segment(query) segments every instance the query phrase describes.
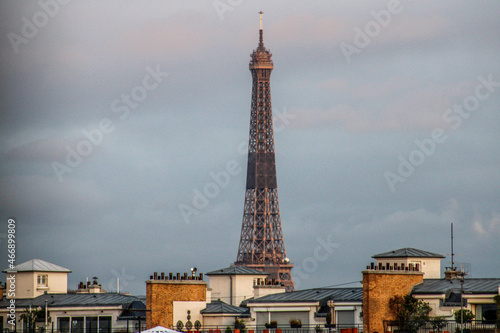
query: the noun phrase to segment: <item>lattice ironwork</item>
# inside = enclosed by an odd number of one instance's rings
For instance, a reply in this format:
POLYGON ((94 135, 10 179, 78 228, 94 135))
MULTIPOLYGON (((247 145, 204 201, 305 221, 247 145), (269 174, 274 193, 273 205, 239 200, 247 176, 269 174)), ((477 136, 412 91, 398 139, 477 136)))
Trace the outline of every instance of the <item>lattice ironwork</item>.
POLYGON ((284 283, 290 291, 294 289, 291 273, 293 266, 287 259, 280 216, 276 174, 272 108, 271 103, 270 80, 271 72, 273 68, 272 55, 269 50, 265 49, 263 42, 263 32, 261 28, 258 48, 252 52, 249 66, 253 80, 248 154, 247 177, 244 209, 241 233, 236 265, 243 265, 270 273, 270 278, 284 283))

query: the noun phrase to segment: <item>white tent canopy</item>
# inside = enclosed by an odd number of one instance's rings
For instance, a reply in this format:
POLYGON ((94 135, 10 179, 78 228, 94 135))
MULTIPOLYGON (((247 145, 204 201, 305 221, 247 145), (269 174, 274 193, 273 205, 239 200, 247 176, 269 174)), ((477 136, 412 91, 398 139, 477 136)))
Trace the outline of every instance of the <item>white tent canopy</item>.
POLYGON ((156 327, 140 332, 143 333, 178 333, 180 332, 170 329, 166 328, 162 326, 156 326, 156 327))

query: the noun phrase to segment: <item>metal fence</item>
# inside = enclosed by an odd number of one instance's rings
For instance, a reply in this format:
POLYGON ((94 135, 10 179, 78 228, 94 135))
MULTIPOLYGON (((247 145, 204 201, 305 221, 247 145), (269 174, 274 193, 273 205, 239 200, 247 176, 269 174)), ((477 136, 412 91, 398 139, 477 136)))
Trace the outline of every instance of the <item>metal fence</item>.
MULTIPOLYGON (((496 324, 491 321, 480 321, 473 321, 470 323, 459 324, 454 321, 447 321, 443 328, 437 329, 432 327, 430 323, 428 323, 424 326, 420 327, 416 333, 496 333, 500 333, 500 329, 498 329, 496 324)), ((384 321, 384 326, 385 332, 395 332, 404 333, 399 327, 398 323, 393 321, 384 321)))
MULTIPOLYGON (((281 328, 267 328, 263 326, 250 326, 243 330, 235 330, 233 326, 231 326, 231 333, 361 333, 363 329, 362 324, 353 324, 351 325, 333 325, 330 327, 309 325, 303 325, 299 328, 292 328, 288 326, 284 326, 281 328)), ((47 332, 39 328, 34 332, 30 332, 27 330, 22 330, 19 326, 17 330, 13 330, 6 328, 0 333, 136 333, 140 330, 131 327, 127 330, 126 328, 120 328, 103 331, 96 330, 94 331, 72 332, 48 329, 47 332)), ((181 333, 226 333, 227 326, 212 326, 214 327, 205 326, 198 330, 181 331, 181 333)))

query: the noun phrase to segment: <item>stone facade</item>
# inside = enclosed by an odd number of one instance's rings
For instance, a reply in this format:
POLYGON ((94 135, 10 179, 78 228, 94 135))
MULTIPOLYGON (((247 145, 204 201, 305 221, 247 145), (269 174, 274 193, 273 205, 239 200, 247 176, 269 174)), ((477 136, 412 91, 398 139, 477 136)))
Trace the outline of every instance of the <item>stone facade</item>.
POLYGON ((413 286, 422 282, 424 273, 416 271, 391 271, 367 270, 363 272, 363 329, 364 333, 384 333, 384 320, 395 320, 389 308, 389 302, 390 298, 396 295, 404 296, 410 293, 413 286))
POLYGON ((199 302, 207 302, 207 282, 200 279, 194 280, 163 280, 154 278, 146 282, 146 295, 147 307, 150 311, 146 312, 146 325, 148 329, 159 325, 164 327, 171 328, 175 325, 174 320, 174 302, 184 301, 199 302))

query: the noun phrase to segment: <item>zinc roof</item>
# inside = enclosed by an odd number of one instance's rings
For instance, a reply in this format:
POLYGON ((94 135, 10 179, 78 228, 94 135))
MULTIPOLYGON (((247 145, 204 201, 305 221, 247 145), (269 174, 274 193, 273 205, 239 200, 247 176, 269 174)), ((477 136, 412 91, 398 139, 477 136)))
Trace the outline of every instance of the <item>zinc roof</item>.
POLYGON ((248 309, 230 305, 222 301, 218 300, 208 303, 206 308, 200 311, 200 313, 205 314, 242 314, 248 311, 248 309))
POLYGON ((225 268, 217 270, 216 270, 206 273, 206 275, 259 275, 269 275, 268 273, 260 271, 250 268, 243 266, 232 266, 225 268))
MULTIPOLYGON (((31 305, 44 307, 46 299, 48 307, 60 307, 83 306, 106 306, 127 305, 135 301, 141 301, 140 299, 134 296, 115 293, 106 293, 94 294, 91 293, 87 294, 44 294, 32 299, 16 299, 16 307, 26 307, 31 305)), ((9 299, 4 298, 0 302, 0 308, 7 307, 10 303, 9 299)))
MULTIPOLYGON (((414 294, 444 294, 453 291, 460 291, 461 284, 459 279, 445 280, 447 279, 425 279, 422 283, 414 286, 411 293, 414 294)), ((499 294, 500 278, 464 278, 464 293, 469 294, 499 294)))
POLYGON ((254 299, 248 300, 247 304, 258 303, 289 303, 312 302, 326 302, 327 300, 331 300, 339 302, 362 302, 363 298, 362 288, 316 288, 296 291, 273 294, 254 299))
POLYGON ((15 266, 14 268, 7 268, 2 271, 6 273, 13 272, 27 272, 31 271, 48 272, 66 272, 70 274, 71 270, 48 262, 40 259, 33 259, 15 266))
POLYGON ((443 255, 430 252, 413 248, 402 248, 399 249, 374 255, 373 254, 372 258, 402 258, 409 257, 430 258, 445 258, 443 255))

